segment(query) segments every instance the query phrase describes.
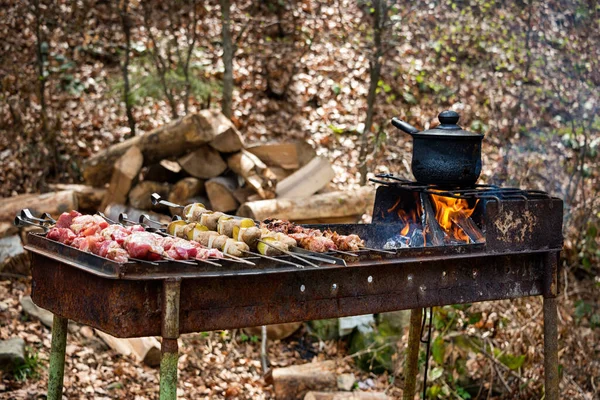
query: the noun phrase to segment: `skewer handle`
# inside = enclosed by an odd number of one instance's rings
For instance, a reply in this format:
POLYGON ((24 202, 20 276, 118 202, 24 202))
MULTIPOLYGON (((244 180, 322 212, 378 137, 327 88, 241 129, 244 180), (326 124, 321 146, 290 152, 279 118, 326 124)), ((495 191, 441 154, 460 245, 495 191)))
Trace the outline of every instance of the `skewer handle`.
POLYGON ((162 200, 161 196, 157 193, 153 193, 151 196, 151 201, 153 205, 158 205, 158 204, 174 208, 185 208, 185 206, 180 205, 164 200, 162 200))

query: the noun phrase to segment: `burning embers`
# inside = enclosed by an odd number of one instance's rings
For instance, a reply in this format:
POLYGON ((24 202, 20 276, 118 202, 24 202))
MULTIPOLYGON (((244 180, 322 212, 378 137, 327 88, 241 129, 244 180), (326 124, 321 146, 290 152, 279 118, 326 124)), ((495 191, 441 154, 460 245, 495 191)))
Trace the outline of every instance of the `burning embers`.
POLYGON ((477 204, 477 202, 469 206, 469 200, 423 193, 415 193, 415 204, 409 205, 403 204, 401 197, 387 212, 396 214, 404 226, 399 233, 388 240, 383 248, 390 249, 409 247, 417 247, 480 243, 486 242, 483 234, 471 218, 477 204))

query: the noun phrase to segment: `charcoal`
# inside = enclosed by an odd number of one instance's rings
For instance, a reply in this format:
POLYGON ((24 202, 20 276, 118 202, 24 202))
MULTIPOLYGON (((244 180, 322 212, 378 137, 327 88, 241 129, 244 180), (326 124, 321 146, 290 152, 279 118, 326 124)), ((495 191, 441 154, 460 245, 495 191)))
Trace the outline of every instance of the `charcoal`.
POLYGON ((418 228, 412 232, 409 243, 409 247, 424 247, 425 245, 425 238, 422 230, 418 228))
POLYGON ((405 248, 409 247, 407 243, 408 243, 410 239, 406 236, 405 236, 398 234, 387 240, 388 241, 384 244, 383 248, 387 250, 392 250, 401 248, 405 248))

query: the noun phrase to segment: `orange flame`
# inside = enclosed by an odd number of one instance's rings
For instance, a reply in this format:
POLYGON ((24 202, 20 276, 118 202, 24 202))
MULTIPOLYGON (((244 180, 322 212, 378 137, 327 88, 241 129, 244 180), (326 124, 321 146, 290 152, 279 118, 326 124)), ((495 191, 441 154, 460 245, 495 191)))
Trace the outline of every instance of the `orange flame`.
POLYGON ((468 201, 464 199, 458 199, 450 197, 444 197, 436 195, 431 195, 436 211, 436 219, 445 232, 452 237, 468 243, 470 240, 463 230, 457 225, 455 221, 460 220, 464 220, 472 215, 475 207, 469 207, 468 201))
POLYGON ((405 210, 399 209, 401 210, 398 210, 397 214, 400 219, 405 225, 402 229, 400 233, 400 234, 407 237, 410 231, 410 227, 411 223, 416 223, 418 218, 418 214, 415 210, 411 210, 408 214, 405 210))

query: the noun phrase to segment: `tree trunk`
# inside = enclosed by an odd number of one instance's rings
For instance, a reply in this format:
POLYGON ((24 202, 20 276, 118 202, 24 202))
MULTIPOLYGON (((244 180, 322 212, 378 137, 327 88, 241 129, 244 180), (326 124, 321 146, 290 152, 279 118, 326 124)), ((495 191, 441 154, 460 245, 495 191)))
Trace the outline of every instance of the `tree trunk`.
POLYGON ((334 192, 312 196, 307 198, 299 199, 280 199, 262 200, 243 204, 238 211, 238 215, 259 220, 263 220, 270 217, 291 220, 301 220, 352 216, 372 211, 375 194, 375 190, 371 187, 365 186, 355 190, 334 192))
POLYGON ((223 57, 224 68, 223 83, 222 112, 226 117, 231 118, 232 114, 233 77, 233 67, 234 47, 232 42, 230 22, 230 0, 220 0, 222 16, 222 35, 223 57))
POLYGON ((135 136, 135 121, 132 110, 132 106, 128 71, 130 56, 131 34, 131 19, 128 14, 129 0, 123 0, 123 4, 120 13, 123 31, 125 36, 125 59, 122 68, 124 83, 124 100, 126 108, 126 113, 130 130, 130 136, 135 136))
POLYGON ((382 37, 387 17, 387 0, 373 0, 374 16, 373 28, 374 36, 374 43, 375 51, 370 62, 370 82, 367 100, 367 114, 364 129, 362 133, 359 157, 360 184, 365 186, 367 171, 366 158, 368 150, 368 139, 373 123, 374 106, 376 97, 376 91, 379 79, 381 68, 381 59, 383 55, 383 48, 382 37))

